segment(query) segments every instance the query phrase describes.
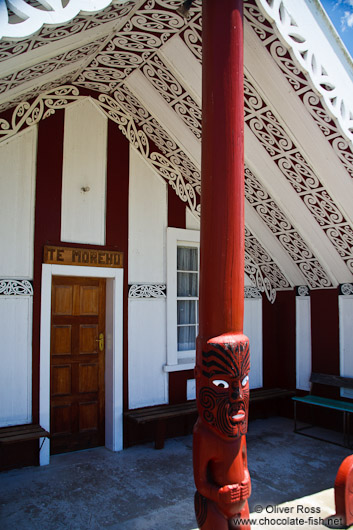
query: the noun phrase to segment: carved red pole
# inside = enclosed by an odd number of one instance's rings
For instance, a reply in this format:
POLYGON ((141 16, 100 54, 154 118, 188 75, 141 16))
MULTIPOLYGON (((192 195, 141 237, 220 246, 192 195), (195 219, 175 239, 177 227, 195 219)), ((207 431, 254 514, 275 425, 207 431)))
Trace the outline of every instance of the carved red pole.
POLYGON ((228 530, 232 528, 250 528, 249 524, 237 522, 238 517, 247 518, 249 513, 247 500, 250 494, 250 479, 247 467, 245 434, 247 430, 249 391, 248 377, 249 369, 249 341, 243 334, 244 293, 244 166, 243 39, 242 0, 203 0, 203 122, 202 155, 200 303, 200 320, 195 372, 199 417, 194 429, 194 475, 196 487, 195 507, 198 524, 202 530, 228 530))

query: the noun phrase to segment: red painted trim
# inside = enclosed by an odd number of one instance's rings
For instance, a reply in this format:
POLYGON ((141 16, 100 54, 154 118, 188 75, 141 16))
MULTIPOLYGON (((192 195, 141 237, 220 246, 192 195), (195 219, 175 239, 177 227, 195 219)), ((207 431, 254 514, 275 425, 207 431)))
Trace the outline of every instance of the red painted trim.
POLYGON ((124 253, 124 283, 123 306, 123 407, 125 411, 128 407, 128 221, 129 189, 129 142, 119 130, 117 123, 108 120, 108 145, 107 168, 107 192, 106 215, 106 245, 115 247, 124 253))
POLYGON ((184 370, 186 371, 169 372, 169 403, 172 404, 182 403, 187 401, 187 380, 195 378, 193 370, 184 370))
POLYGON ((33 350, 32 363, 32 407, 33 421, 37 423, 39 419, 39 373, 40 351, 40 327, 41 283, 43 250, 43 246, 51 240, 60 241, 61 221, 62 168, 63 158, 64 111, 57 111, 53 116, 40 122, 38 130, 37 169, 35 215, 34 256, 34 272, 33 285, 34 289, 33 304, 33 329, 32 346, 33 350))
POLYGON ((186 203, 181 200, 176 194, 170 185, 167 186, 168 200, 168 227, 172 227, 176 228, 185 229, 186 227, 186 203))
POLYGON ((295 389, 296 383, 296 309, 295 290, 290 291, 278 291, 276 297, 274 304, 271 304, 265 296, 263 298, 263 385, 265 388, 278 387, 295 389))
POLYGON ((339 350, 339 319, 338 296, 338 289, 324 289, 320 290, 311 290, 311 315, 312 361, 312 371, 315 372, 339 375, 340 371, 339 350))
POLYGON ((244 148, 243 53, 242 0, 223 0, 221 10, 219 3, 212 0, 205 0, 203 7, 203 82, 202 90, 203 110, 201 224, 200 312, 200 340, 206 340, 226 332, 243 332, 244 293, 244 148))
MULTIPOLYGON (((43 245, 48 244, 61 244, 72 247, 82 247, 82 243, 64 243, 60 241, 61 225, 62 166, 63 161, 64 111, 57 111, 53 116, 40 122, 38 134, 36 197, 34 251, 34 276, 33 321, 33 336, 32 340, 33 354, 32 386, 33 390, 32 406, 33 420, 39 422, 39 385, 40 343, 41 283, 43 252, 43 245)), ((123 346, 124 356, 124 405, 126 409, 128 390, 127 386, 128 376, 127 372, 128 338, 127 304, 128 298, 128 200, 129 178, 129 143, 119 130, 117 125, 109 119, 108 124, 106 225, 106 245, 99 248, 110 250, 118 250, 124 253, 124 295, 123 309, 124 317, 123 324, 124 342, 123 346)), ((95 248, 94 244, 84 246, 95 248)))

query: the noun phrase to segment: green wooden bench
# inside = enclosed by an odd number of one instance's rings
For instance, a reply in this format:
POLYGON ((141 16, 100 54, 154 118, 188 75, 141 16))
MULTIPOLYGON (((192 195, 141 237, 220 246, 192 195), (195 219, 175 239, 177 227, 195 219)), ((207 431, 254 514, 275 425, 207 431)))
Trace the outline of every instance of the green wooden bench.
POLYGON ((350 443, 349 436, 349 424, 350 414, 353 413, 353 403, 351 402, 340 399, 335 399, 318 396, 312 393, 313 384, 317 384, 335 387, 353 389, 353 378, 343 377, 335 375, 316 373, 312 373, 310 378, 311 388, 310 394, 303 396, 298 396, 292 397, 294 404, 294 432, 313 438, 326 441, 338 445, 342 445, 345 447, 349 447, 350 443), (314 424, 306 425, 300 428, 297 427, 297 403, 301 403, 307 405, 325 408, 338 411, 343 413, 343 445, 333 441, 321 438, 315 435, 302 432, 305 430, 314 427, 314 424))
MULTIPOLYGON (((143 425, 149 423, 155 423, 154 432, 155 449, 162 449, 164 446, 166 427, 166 422, 171 419, 180 418, 188 418, 194 416, 196 420, 197 410, 196 400, 190 400, 186 402, 177 404, 167 404, 155 406, 132 409, 123 414, 127 421, 128 433, 128 445, 130 445, 132 440, 132 429, 133 425, 143 425)), ((278 388, 270 389, 256 389, 250 392, 250 403, 254 403, 274 399, 280 399, 288 397, 292 397, 295 393, 290 390, 278 388)))

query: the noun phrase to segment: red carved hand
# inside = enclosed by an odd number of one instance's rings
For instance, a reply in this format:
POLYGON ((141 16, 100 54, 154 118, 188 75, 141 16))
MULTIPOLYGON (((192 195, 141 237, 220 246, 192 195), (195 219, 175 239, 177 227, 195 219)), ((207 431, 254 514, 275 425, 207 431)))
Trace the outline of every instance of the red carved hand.
POLYGON ((219 500, 222 503, 232 503, 240 500, 241 496, 241 486, 238 484, 234 484, 232 485, 227 485, 220 488, 218 492, 219 500))

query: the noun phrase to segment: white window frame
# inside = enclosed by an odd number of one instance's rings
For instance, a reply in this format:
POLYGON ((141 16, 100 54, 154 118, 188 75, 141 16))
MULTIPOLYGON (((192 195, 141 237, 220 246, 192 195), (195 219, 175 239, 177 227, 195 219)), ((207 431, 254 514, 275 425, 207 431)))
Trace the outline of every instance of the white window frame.
POLYGON ((194 369, 196 357, 196 350, 192 350, 178 354, 177 345, 177 247, 182 246, 197 247, 199 250, 200 242, 200 232, 195 230, 172 228, 167 228, 167 364, 163 367, 166 372, 194 369))

